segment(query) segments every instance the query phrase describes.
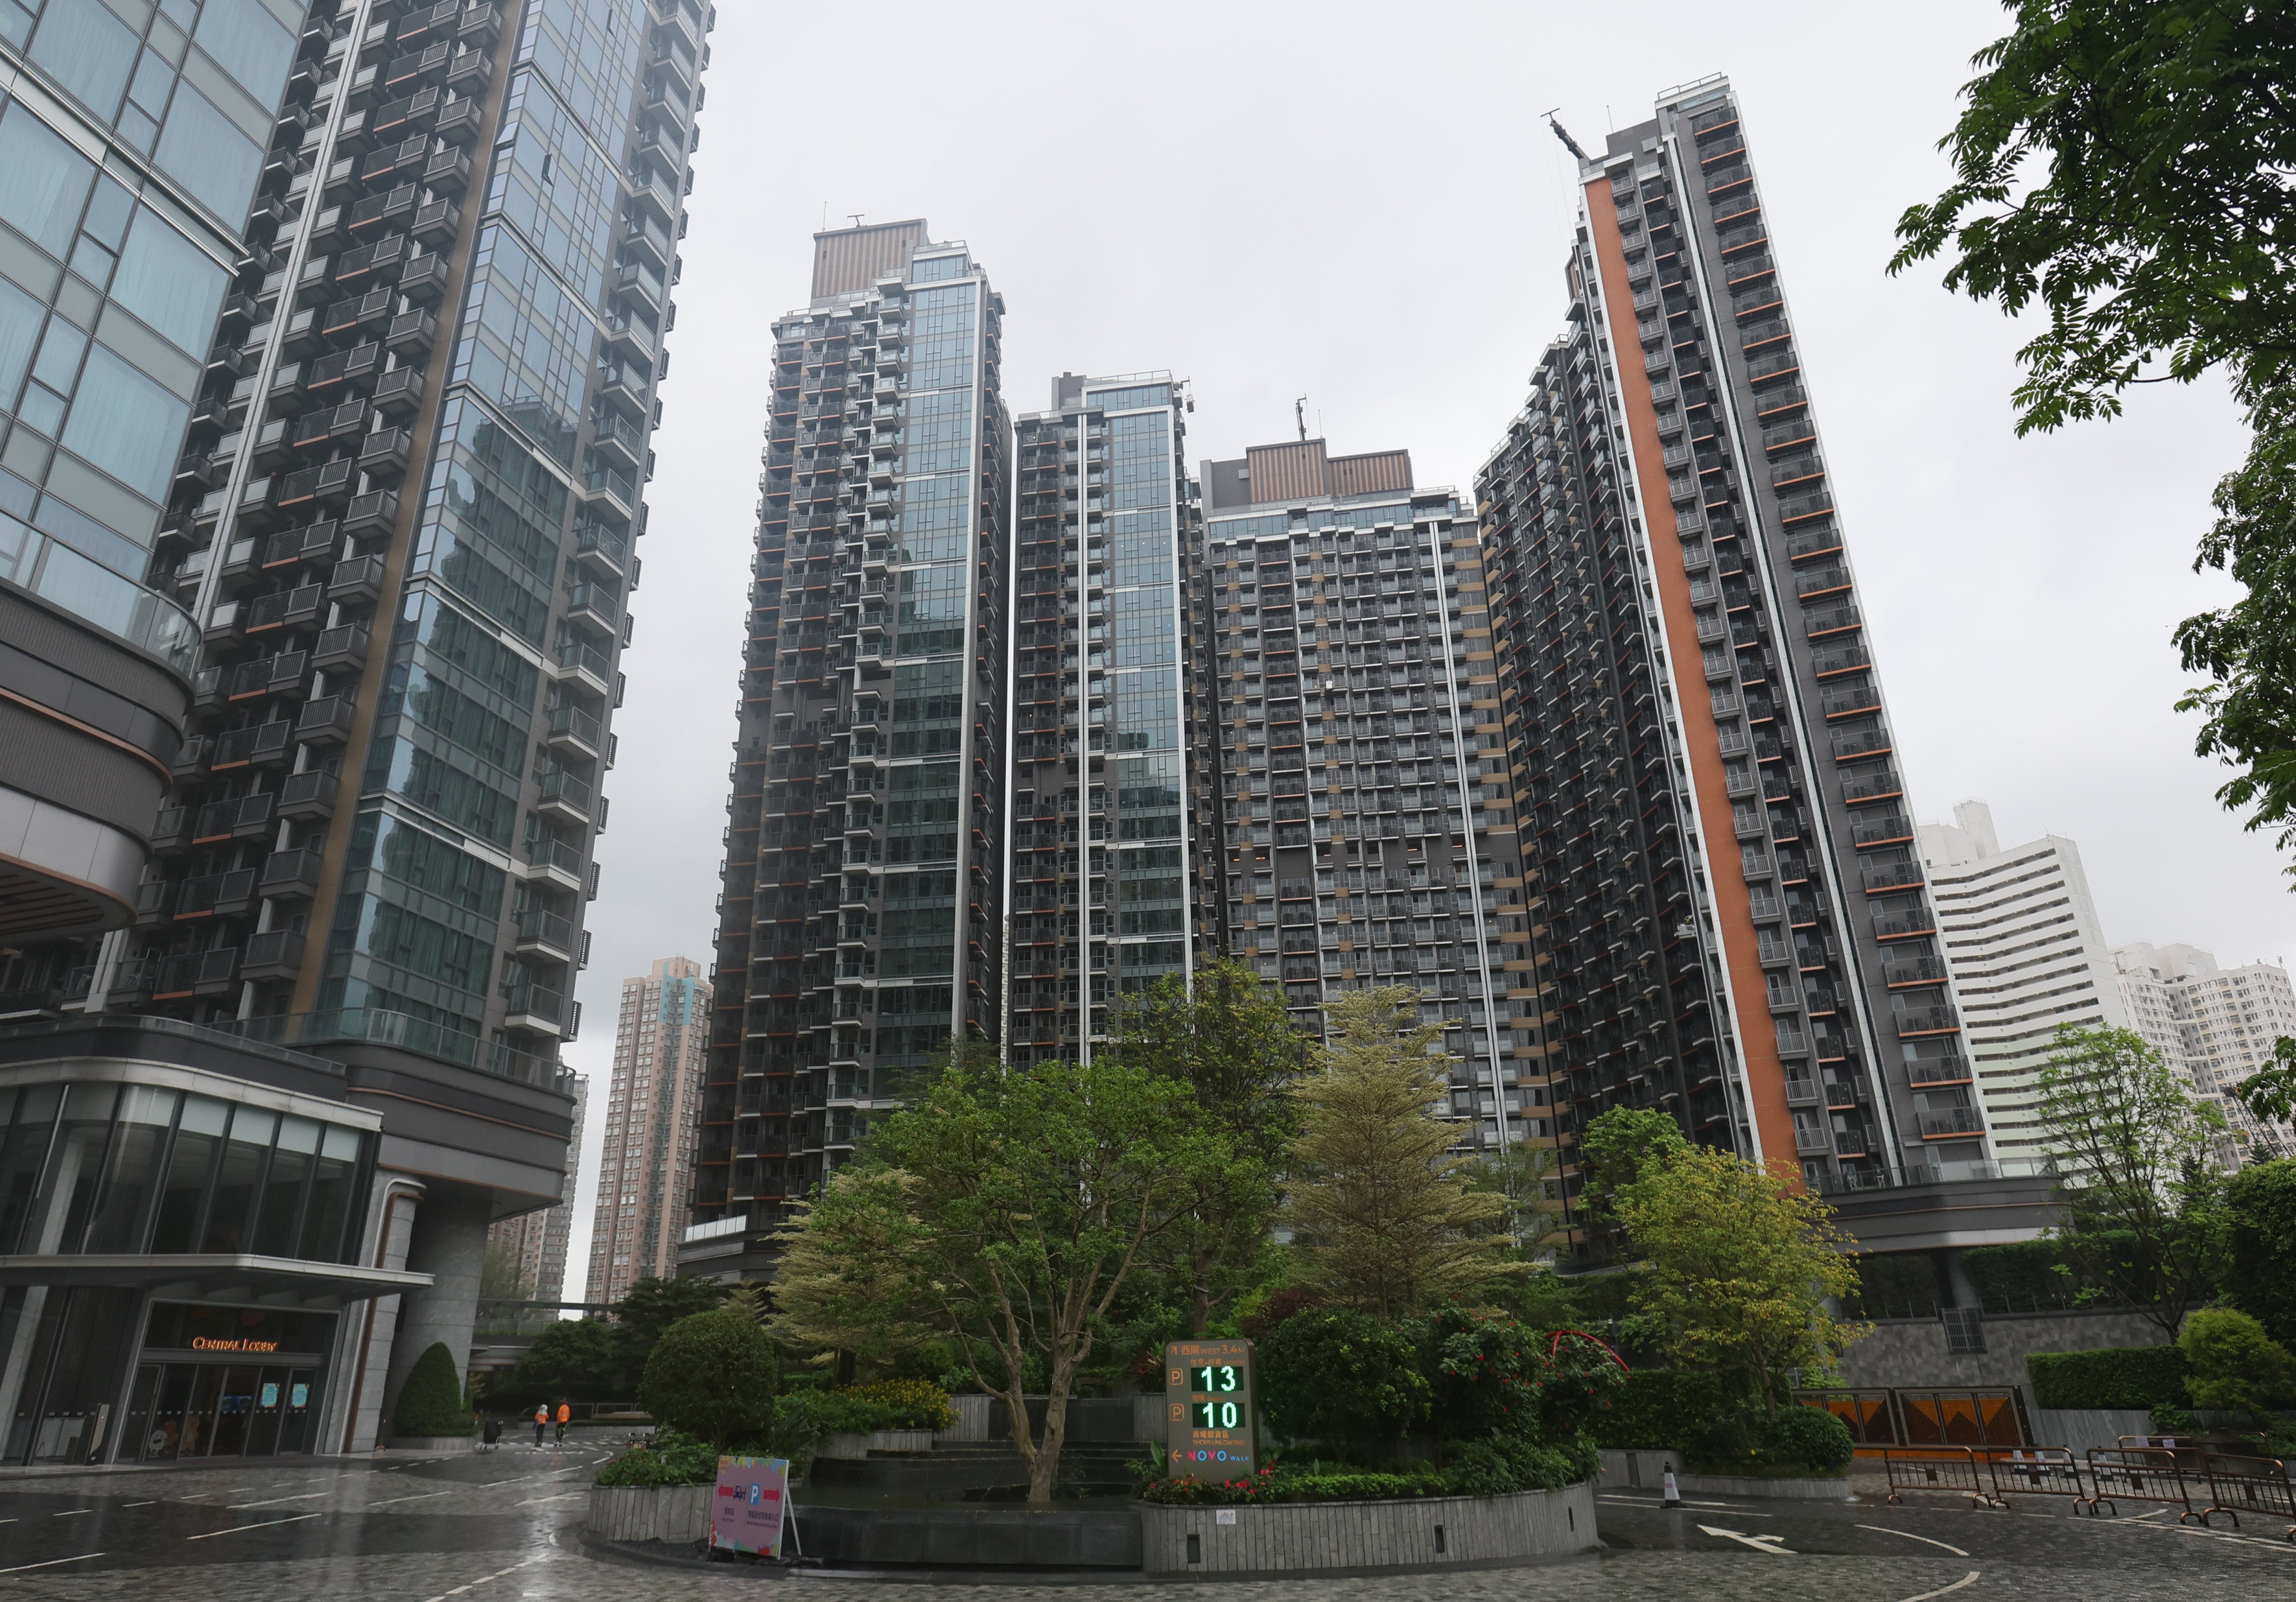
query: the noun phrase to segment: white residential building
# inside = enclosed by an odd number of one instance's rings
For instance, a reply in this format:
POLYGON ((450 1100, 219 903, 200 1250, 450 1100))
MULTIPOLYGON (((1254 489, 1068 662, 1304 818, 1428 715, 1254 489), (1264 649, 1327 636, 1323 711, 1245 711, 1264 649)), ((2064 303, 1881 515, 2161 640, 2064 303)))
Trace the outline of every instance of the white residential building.
POLYGON ((2228 1166, 2266 1158, 2296 1156, 2296 1132, 2288 1123, 2258 1121, 2233 1095, 2242 1081, 2270 1061, 2276 1039, 2296 1034, 2296 995, 2285 967, 2259 960, 2233 970, 2220 968, 2212 954, 2182 943, 2157 947, 2140 942, 2113 948, 2119 986, 2132 1026, 2190 1080, 2198 1093, 2221 1108, 2234 1133, 2220 1153, 2228 1166))
POLYGON ((2060 1026, 2128 1025, 2116 973, 2074 842, 2050 834, 2005 850, 1999 843, 1988 804, 1972 800, 1956 806, 1954 823, 1919 826, 1919 847, 1929 875, 1944 956, 1959 1006, 1980 1100, 2000 1156, 2039 1156, 2045 1145, 2036 1110, 2038 1076, 2060 1026))
POLYGON ((675 1274, 679 1238, 689 1218, 713 988, 695 961, 677 957, 654 961, 648 974, 623 982, 607 1102, 585 1300, 594 1303, 620 1301, 636 1279, 675 1274))

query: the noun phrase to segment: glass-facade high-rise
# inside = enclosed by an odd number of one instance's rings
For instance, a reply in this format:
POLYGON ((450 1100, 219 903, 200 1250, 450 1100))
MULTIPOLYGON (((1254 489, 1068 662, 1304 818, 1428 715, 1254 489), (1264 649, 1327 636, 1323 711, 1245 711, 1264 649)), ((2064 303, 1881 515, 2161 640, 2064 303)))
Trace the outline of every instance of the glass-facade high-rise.
POLYGON ((1193 972, 1201 932, 1190 888, 1202 843, 1194 811, 1203 776, 1191 734, 1197 662, 1190 646, 1189 584, 1201 559, 1199 521, 1185 457, 1185 395, 1166 372, 1094 380, 1066 374, 1054 381, 1051 408, 1017 419, 1012 764, 1009 782, 1008 1058, 1021 1066, 1041 1060, 1086 1061, 1114 1027, 1112 1009, 1162 976, 1193 972))
MULTIPOLYGON (((358 1450, 383 1436, 404 1373, 434 1341, 463 1362, 489 1224, 561 1200, 573 1106, 557 1049, 579 1022, 572 999, 625 646, 689 173, 712 11, 701 0, 0 0, 0 51, 12 72, 0 135, 0 379, 7 379, 0 606, 44 601, 141 652, 102 704, 72 690, 149 771, 77 799, 89 828, 25 831, 98 871, 80 882, 127 881, 53 926, 101 943, 28 949, 0 979, 30 1015, 146 1014, 144 1038, 253 1080, 286 1058, 383 1120, 358 1251, 370 1315, 340 1320, 316 1371, 316 1441, 358 1450)), ((78 1291, 0 1309, 0 1348, 55 1319, 71 1343, 78 1291)), ((49 633, 39 646, 91 684, 102 679, 82 642, 49 633)), ((22 771, 53 789, 74 775, 37 752, 22 771)))
POLYGON ((800 1196, 850 1153, 900 1073, 942 1061, 952 1036, 995 1041, 1000 1030, 1011 427, 1000 390, 1002 300, 962 244, 932 242, 919 219, 818 234, 810 303, 776 319, 738 736, 733 762, 708 1087, 704 1097, 694 1217, 680 1261, 692 1272, 727 1274, 767 1261, 784 1198, 800 1196))

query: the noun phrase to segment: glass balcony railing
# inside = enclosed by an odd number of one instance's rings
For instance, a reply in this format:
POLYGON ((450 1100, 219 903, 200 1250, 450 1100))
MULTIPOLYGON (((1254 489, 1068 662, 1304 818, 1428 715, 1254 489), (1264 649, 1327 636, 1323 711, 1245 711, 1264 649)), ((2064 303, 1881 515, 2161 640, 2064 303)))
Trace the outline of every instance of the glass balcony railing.
POLYGON ((264 1044, 308 1048, 337 1042, 358 1042, 398 1047, 419 1056, 544 1088, 567 1089, 572 1076, 554 1057, 523 1052, 447 1026, 391 1011, 370 1008, 345 1008, 210 1023, 209 1028, 264 1044))
POLYGON ((189 613, 176 604, 12 517, 0 514, 0 579, 7 579, 152 656, 188 678, 198 664, 199 632, 189 613))

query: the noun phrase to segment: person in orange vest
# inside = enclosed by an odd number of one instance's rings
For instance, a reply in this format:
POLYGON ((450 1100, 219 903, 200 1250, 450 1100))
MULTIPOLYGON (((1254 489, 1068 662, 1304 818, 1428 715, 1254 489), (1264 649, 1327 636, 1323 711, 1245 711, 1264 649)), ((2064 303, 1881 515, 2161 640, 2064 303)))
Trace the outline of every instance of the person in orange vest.
POLYGON ((570 1405, 562 1400, 556 1409, 556 1441, 562 1444, 570 1419, 570 1405))
POLYGON ((534 1418, 534 1423, 536 1444, 538 1448, 544 1444, 548 1418, 547 1404, 538 1405, 534 1418))

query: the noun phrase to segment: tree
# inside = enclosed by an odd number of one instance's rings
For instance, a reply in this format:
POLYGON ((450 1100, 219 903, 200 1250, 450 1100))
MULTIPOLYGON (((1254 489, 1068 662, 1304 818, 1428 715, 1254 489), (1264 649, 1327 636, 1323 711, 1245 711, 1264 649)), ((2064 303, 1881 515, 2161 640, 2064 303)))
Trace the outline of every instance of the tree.
POLYGON ((1242 1161, 1227 1134, 1207 1120, 1188 1085, 1104 1058, 1086 1067, 1054 1062, 1012 1072, 958 1061, 922 1089, 914 1102, 876 1127, 868 1158, 899 1171, 919 1228, 894 1244, 912 1286, 980 1380, 1004 1395, 1015 1444, 1029 1468, 1029 1502, 1049 1502, 1059 1473, 1069 1398, 1128 1282, 1219 1171, 1242 1161), (1024 1387, 1031 1360, 1043 1364, 1048 1381, 1041 1437, 1031 1429, 1024 1387))
POLYGON ((1506 1207, 1496 1222, 1519 1248, 1534 1253, 1541 1251, 1562 1230, 1563 1210, 1561 1154, 1554 1143, 1515 1138, 1505 1147, 1481 1153, 1466 1171, 1466 1181, 1472 1187, 1502 1196, 1506 1207))
POLYGON ((2057 1232, 2077 1266, 2123 1303, 2140 1311, 2173 1341, 2187 1310, 2210 1298, 2223 1276, 2226 1240, 2220 1179, 2210 1166, 2212 1139, 2226 1128, 2221 1113, 2190 1095, 2178 1077, 2140 1036, 2124 1028, 2062 1026, 2056 1032, 2054 1050, 2038 1075, 2038 1115, 2048 1143, 2071 1169, 2062 1183, 2062 1215, 2057 1232))
POLYGON ((1221 957, 1203 965, 1189 982, 1168 975, 1122 1011, 1110 1053, 1118 1062, 1190 1085, 1205 1115, 1227 1134, 1242 1162, 1226 1172, 1207 1174, 1208 1187, 1190 1202, 1185 1216, 1167 1238, 1165 1253, 1174 1278, 1186 1288, 1195 1336, 1206 1335, 1214 1312, 1248 1289, 1280 1195, 1273 1180, 1300 1126, 1292 1089, 1308 1066, 1313 1042, 1294 1024, 1280 992, 1242 963, 1221 957))
POLYGON ((660 1335, 647 1358, 638 1394, 641 1403, 658 1422, 722 1449, 730 1442, 764 1434, 774 1422, 777 1370, 772 1342, 753 1319, 735 1310, 722 1308, 682 1318, 660 1335))
POLYGON ((468 1434, 472 1419, 465 1409, 453 1357, 444 1343, 434 1343, 418 1358, 403 1384, 390 1422, 395 1437, 436 1437, 468 1434))
POLYGON ((2284 1159, 2250 1165, 2227 1181, 2225 1198, 2228 1220, 2229 1272, 2226 1282, 2231 1301, 2260 1321, 2270 1336, 2285 1346, 2296 1347, 2296 1161, 2284 1159))
POLYGON ((1937 201, 1905 211, 1890 271, 1954 251, 1945 284, 2015 315, 2038 307, 2047 321, 2020 352, 2019 433, 2118 414, 2128 386, 2225 373, 2253 432, 2248 462, 2218 486, 2215 522, 2194 564, 2227 571, 2248 592, 2230 607, 2186 620, 2176 635, 2185 670, 2210 676, 2178 704, 2205 713, 2196 748, 2237 770, 2217 793, 2226 809, 2253 808, 2249 828, 2276 827, 2284 850, 2296 843, 2296 193, 2284 179, 2296 157, 2296 17, 2285 6, 2226 0, 2017 0, 2015 31, 1978 53, 1962 117, 1940 145, 1953 155, 1956 178, 1937 201))
POLYGON ((1469 1292, 1525 1267, 1502 1260, 1506 1239, 1490 1228, 1508 1212, 1505 1197, 1466 1182, 1472 1159, 1445 1157, 1457 1129, 1432 1115, 1431 1107, 1448 1096, 1448 1057, 1431 1053, 1442 1036, 1439 1025, 1414 1025, 1420 994, 1406 987, 1346 992, 1325 1004, 1332 1043, 1324 1049, 1322 1068, 1300 1086, 1305 1128, 1294 1149, 1294 1181, 1287 1216, 1299 1234, 1306 1279, 1336 1302, 1385 1317, 1404 1313, 1439 1297, 1469 1292))
POLYGON ((1658 1110, 1616 1107, 1598 1115, 1586 1124, 1578 1141, 1583 1178, 1581 1196, 1591 1215, 1601 1217, 1615 1192, 1638 1177, 1644 1165, 1654 1158, 1667 1157, 1689 1144, 1673 1115, 1658 1110))
POLYGON ((1838 1321, 1827 1311, 1824 1298, 1851 1296, 1858 1285, 1849 1239, 1833 1222, 1832 1211, 1783 1162, 1775 1173, 1724 1151, 1686 1144, 1654 1155, 1614 1195, 1613 1208, 1645 1265, 1632 1291, 1639 1313, 1657 1327, 1662 1347, 1679 1363, 1711 1366, 1742 1377, 1773 1414, 1784 1396, 1787 1369, 1829 1372, 1844 1347, 1865 1332, 1864 1327, 1838 1321))
POLYGON ((614 1336, 619 1368, 619 1383, 631 1391, 637 1386, 654 1343, 675 1323, 695 1313, 716 1309, 724 1300, 726 1286, 710 1279, 647 1277, 633 1282, 621 1301, 614 1304, 614 1336))
POLYGON ((611 1393, 619 1382, 619 1359, 611 1328, 603 1319, 589 1318, 553 1322, 537 1335, 512 1371, 509 1388, 514 1394, 598 1401, 616 1399, 611 1393))
POLYGON ((826 1365, 849 1353, 857 1368, 876 1371, 935 1337, 929 1307, 909 1266, 923 1227, 912 1211, 915 1177, 879 1164, 850 1163, 835 1172, 811 1199, 795 1205, 791 1224, 774 1237, 783 1248, 770 1292, 775 1310, 767 1327, 794 1351, 815 1353, 814 1361, 826 1365))
POLYGON ((2290 1351, 2268 1336, 2262 1324, 2250 1315, 2232 1308, 2210 1307, 2194 1310, 2177 1340, 2190 1366, 2186 1384, 2194 1404, 2202 1409, 2237 1410, 2256 1414, 2281 1399, 2292 1374, 2290 1351))
POLYGON ((480 1293, 480 1299, 522 1301, 531 1297, 532 1288, 524 1278, 521 1255, 510 1243, 489 1238, 485 1245, 480 1293))
POLYGON ((1269 1423, 1285 1437, 1320 1442, 1349 1453, 1372 1455, 1426 1425, 1433 1393, 1411 1333, 1392 1321, 1349 1309, 1325 1307, 1299 1311, 1280 1323, 1257 1348, 1258 1381, 1269 1423))

